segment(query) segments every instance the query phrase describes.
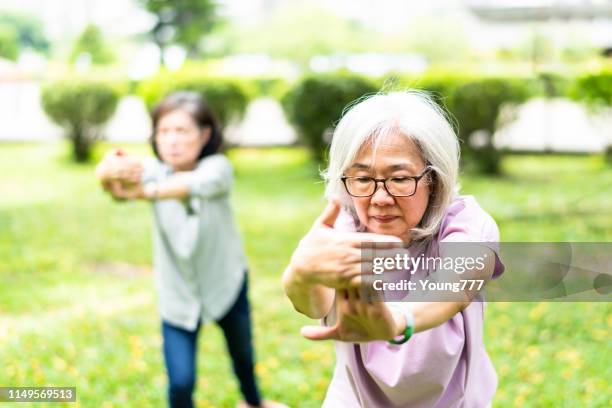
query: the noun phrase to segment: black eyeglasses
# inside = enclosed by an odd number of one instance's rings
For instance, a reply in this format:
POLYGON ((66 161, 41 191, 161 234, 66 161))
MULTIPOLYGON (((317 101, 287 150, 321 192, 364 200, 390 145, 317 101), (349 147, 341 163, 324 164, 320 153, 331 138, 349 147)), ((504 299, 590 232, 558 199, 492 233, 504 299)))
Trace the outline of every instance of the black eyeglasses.
POLYGON ((412 176, 392 177, 384 179, 378 179, 370 177, 360 176, 346 176, 340 177, 348 194, 354 197, 369 197, 374 195, 378 188, 378 183, 383 183, 386 192, 390 195, 396 197, 408 197, 414 195, 417 189, 418 183, 428 172, 432 170, 432 167, 428 165, 419 176, 412 176))

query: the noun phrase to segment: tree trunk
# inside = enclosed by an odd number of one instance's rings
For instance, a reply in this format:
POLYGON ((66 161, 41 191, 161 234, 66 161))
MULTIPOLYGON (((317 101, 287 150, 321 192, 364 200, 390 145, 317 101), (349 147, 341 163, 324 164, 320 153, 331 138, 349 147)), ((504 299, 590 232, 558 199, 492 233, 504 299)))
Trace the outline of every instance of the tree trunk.
POLYGON ((85 129, 81 128, 77 128, 72 130, 71 140, 73 153, 73 157, 75 161, 80 163, 87 162, 90 157, 90 151, 91 143, 87 136, 85 129))

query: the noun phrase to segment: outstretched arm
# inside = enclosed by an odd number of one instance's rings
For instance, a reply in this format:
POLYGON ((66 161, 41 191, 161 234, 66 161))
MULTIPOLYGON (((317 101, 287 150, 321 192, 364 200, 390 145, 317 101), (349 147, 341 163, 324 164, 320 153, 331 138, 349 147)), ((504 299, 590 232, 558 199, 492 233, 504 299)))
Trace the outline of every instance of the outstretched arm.
POLYGON ((127 199, 146 199, 150 200, 163 199, 184 199, 190 196, 205 198, 211 198, 228 194, 233 184, 233 173, 231 165, 227 158, 220 156, 216 156, 207 159, 193 170, 189 171, 177 172, 167 178, 157 181, 145 181, 144 184, 135 185, 131 188, 121 186, 113 191, 113 195, 127 199))
POLYGON ((367 241, 397 243, 401 242, 398 238, 383 235, 360 233, 347 233, 332 229, 340 211, 340 204, 332 200, 328 205, 320 217, 316 220, 311 229, 300 242, 291 259, 283 275, 283 285, 285 292, 296 310, 312 318, 322 318, 329 313, 333 304, 336 288, 348 288, 357 277, 361 274, 362 262, 369 260, 363 258, 361 247, 362 242, 367 241))
MULTIPOLYGON (((337 291, 336 302, 336 314, 334 324, 328 327, 316 326, 307 326, 302 329, 303 336, 312 340, 336 340, 354 342, 366 342, 376 340, 388 340, 403 333, 407 324, 402 308, 409 308, 414 317, 414 332, 421 332, 438 326, 444 323, 468 306, 480 290, 474 289, 467 289, 458 293, 451 301, 438 302, 426 301, 421 292, 412 297, 410 295, 406 298, 407 302, 396 302, 392 306, 382 301, 369 302, 361 297, 361 287, 354 287, 337 291)), ((472 268, 461 275, 461 279, 482 280, 486 284, 493 274, 495 263, 495 254, 490 248, 475 246, 474 250, 485 255, 488 261, 483 268, 472 268)))

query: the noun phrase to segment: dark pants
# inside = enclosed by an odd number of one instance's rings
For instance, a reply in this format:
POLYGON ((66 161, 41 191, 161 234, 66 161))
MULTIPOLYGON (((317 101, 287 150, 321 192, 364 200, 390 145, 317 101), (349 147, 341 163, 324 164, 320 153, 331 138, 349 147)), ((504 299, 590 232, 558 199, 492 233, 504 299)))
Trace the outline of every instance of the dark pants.
MULTIPOLYGON (((229 353, 232 359, 233 369, 239 381, 241 391, 246 401, 250 404, 256 406, 260 405, 261 401, 254 374, 254 353, 252 345, 252 338, 250 310, 247 294, 248 283, 246 274, 243 286, 237 299, 226 315, 216 322, 223 331, 229 353)), ((194 332, 173 326, 162 320, 163 348, 165 362, 169 381, 168 398, 170 407, 193 407, 192 394, 194 390, 196 378, 196 361, 197 339, 200 328, 199 322, 194 332)))

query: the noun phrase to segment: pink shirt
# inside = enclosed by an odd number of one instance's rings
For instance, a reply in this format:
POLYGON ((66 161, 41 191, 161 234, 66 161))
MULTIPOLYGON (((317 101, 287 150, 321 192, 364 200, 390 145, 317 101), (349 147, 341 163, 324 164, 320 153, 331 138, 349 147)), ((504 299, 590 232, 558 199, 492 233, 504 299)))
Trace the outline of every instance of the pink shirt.
MULTIPOLYGON (((484 302, 474 301, 469 306, 445 323, 435 328, 415 334, 404 345, 392 345, 384 341, 375 341, 360 344, 335 341, 337 360, 335 369, 323 406, 331 408, 352 407, 444 407, 486 407, 490 405, 497 386, 497 376, 483 343, 484 302)), ((495 222, 478 204, 473 196, 457 196, 448 208, 438 233, 430 245, 437 246, 441 242, 499 242, 499 233, 495 222)), ((335 225, 337 229, 349 230, 355 226, 347 213, 343 213, 335 225)), ((504 268, 497 258, 493 278, 500 276, 504 268)))

